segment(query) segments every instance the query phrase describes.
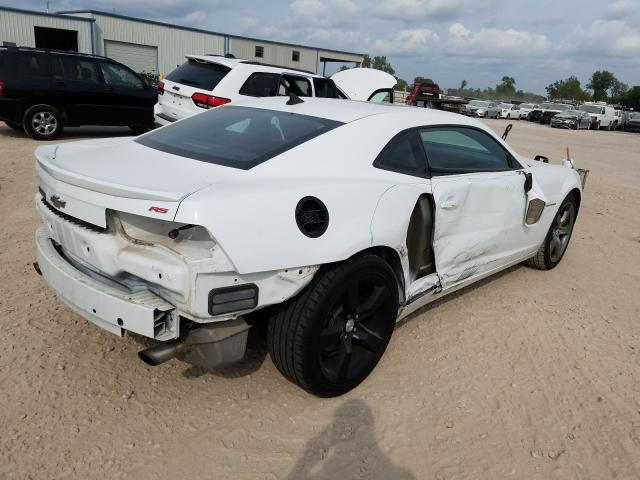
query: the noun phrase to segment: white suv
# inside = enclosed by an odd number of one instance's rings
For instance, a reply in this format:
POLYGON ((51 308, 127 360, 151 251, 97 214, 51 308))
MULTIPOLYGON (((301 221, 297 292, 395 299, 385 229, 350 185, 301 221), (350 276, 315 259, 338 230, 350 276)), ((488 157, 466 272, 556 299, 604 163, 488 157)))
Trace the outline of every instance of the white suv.
POLYGON ((591 117, 591 128, 598 130, 604 128, 611 130, 615 128, 617 124, 615 123, 617 119, 614 112, 614 108, 609 106, 591 103, 586 103, 577 109, 587 112, 591 117))
POLYGON ((186 55, 187 61, 169 74, 158 85, 158 101, 154 108, 155 126, 163 126, 211 108, 233 102, 259 97, 286 95, 293 93, 300 97, 345 98, 369 100, 375 102, 392 102, 393 87, 397 81, 392 75, 376 70, 359 68, 351 69, 335 74, 336 81, 307 71, 263 64, 246 60, 213 55, 186 55), (362 88, 368 91, 362 98, 362 88))

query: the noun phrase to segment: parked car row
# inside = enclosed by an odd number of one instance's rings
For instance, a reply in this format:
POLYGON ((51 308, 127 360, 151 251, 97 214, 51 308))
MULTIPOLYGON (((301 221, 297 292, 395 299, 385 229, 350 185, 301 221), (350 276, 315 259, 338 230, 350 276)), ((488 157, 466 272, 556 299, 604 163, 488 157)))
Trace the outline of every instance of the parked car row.
POLYGON ((526 103, 516 104, 497 101, 471 100, 465 107, 463 114, 482 118, 523 119, 542 124, 547 124, 555 128, 578 129, 605 129, 609 130, 624 129, 631 131, 636 131, 636 120, 631 122, 632 118, 638 119, 638 114, 615 108, 609 105, 587 103, 577 106, 567 103, 554 103, 550 102, 539 104, 526 103))
POLYGON ((128 126, 136 133, 167 124, 224 104, 253 98, 286 95, 362 100, 380 103, 393 103, 393 90, 396 80, 392 75, 378 70, 357 68, 339 72, 328 78, 306 71, 215 55, 188 55, 186 62, 173 71, 154 88, 143 77, 126 66, 105 57, 72 52, 22 47, 0 47, 0 119, 16 130, 23 130, 34 139, 49 140, 57 138, 66 126, 100 125, 107 126, 128 126))

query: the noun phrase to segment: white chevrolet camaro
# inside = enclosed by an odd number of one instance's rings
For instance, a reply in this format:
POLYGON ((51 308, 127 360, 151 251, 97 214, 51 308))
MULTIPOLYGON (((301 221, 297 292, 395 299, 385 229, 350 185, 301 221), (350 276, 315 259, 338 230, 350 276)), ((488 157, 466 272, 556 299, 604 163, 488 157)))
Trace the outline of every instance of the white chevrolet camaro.
POLYGON ((152 366, 174 357, 205 368, 215 368, 243 358, 248 330, 254 321, 268 321, 267 345, 275 365, 290 380, 318 396, 338 396, 362 382, 378 363, 392 335, 395 322, 435 299, 522 261, 541 270, 556 267, 566 251, 582 199, 582 179, 570 160, 558 166, 522 157, 481 122, 460 115, 427 109, 328 99, 274 97, 216 108, 135 138, 115 138, 42 146, 36 150, 39 191, 35 200, 44 224, 37 229, 38 270, 66 304, 95 324, 119 336, 128 331, 153 339, 155 344, 138 355, 152 366))

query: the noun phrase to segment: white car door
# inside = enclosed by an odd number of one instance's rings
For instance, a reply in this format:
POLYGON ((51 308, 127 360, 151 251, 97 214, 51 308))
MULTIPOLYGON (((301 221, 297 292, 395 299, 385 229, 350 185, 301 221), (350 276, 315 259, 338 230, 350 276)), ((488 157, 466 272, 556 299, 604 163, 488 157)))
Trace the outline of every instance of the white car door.
POLYGON ((422 128, 419 132, 426 154, 430 172, 435 211, 433 242, 436 266, 443 290, 454 287, 462 282, 487 275, 524 259, 537 249, 539 243, 538 224, 527 225, 525 220, 528 201, 542 196, 533 179, 499 142, 486 132, 472 127, 454 126, 422 128))

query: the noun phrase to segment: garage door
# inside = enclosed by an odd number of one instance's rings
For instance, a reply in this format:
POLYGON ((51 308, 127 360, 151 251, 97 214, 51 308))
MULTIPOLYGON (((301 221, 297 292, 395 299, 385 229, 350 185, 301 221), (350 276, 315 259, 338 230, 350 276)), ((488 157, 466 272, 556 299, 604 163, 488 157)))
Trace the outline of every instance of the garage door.
POLYGON ((109 40, 105 40, 105 56, 115 60, 131 68, 137 72, 158 72, 158 56, 157 47, 121 42, 109 40))

